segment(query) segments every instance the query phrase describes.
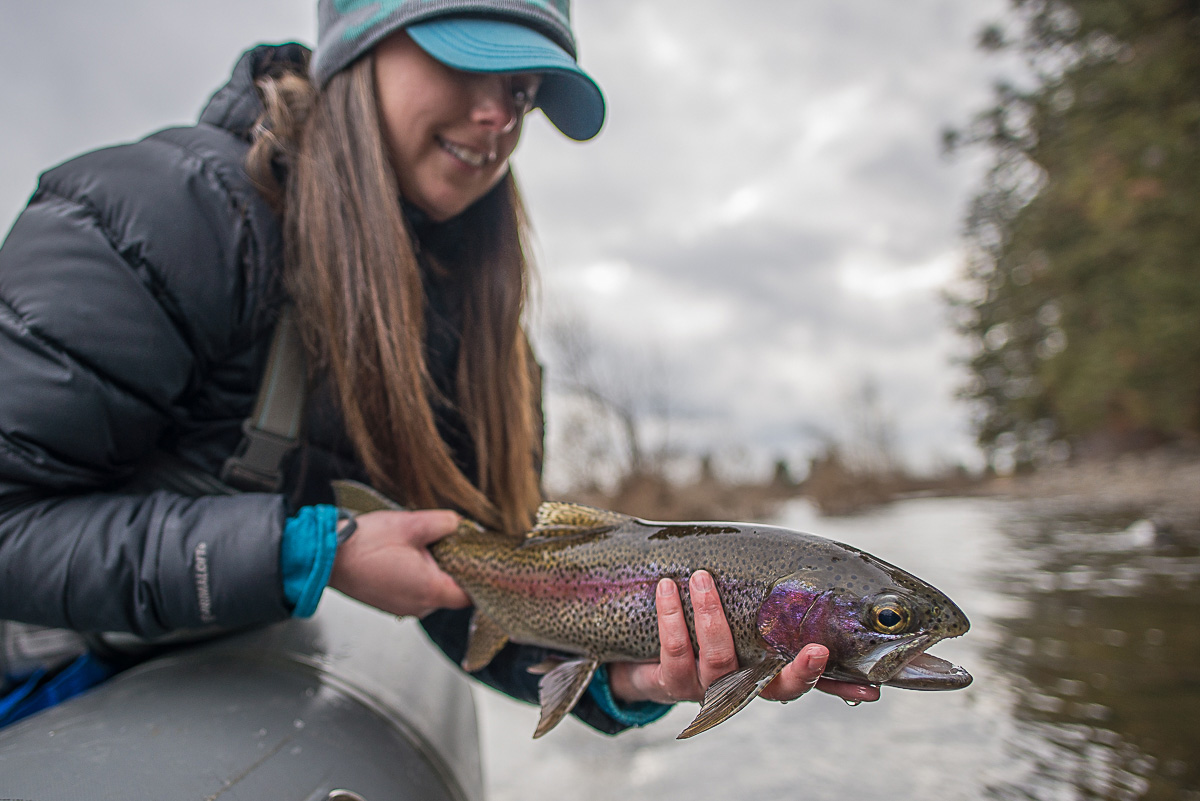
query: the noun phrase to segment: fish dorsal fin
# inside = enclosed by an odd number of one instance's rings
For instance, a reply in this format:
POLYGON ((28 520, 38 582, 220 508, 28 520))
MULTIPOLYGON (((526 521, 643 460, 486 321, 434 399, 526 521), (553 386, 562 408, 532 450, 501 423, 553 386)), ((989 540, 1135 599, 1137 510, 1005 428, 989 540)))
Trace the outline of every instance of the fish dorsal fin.
POLYGON ((617 512, 577 504, 562 502, 544 502, 539 506, 535 527, 529 532, 529 537, 541 537, 572 534, 603 529, 609 529, 622 525, 632 518, 617 512))
POLYGON ((339 507, 355 514, 365 514, 369 512, 382 510, 401 511, 405 508, 373 488, 359 482, 342 480, 337 480, 330 483, 335 495, 335 502, 339 507))

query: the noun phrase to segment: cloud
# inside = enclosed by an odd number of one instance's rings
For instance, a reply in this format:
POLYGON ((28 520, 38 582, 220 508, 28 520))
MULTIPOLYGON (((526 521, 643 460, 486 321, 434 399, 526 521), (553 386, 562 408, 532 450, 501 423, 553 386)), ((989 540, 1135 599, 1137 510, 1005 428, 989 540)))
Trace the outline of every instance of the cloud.
POLYGON ((933 454, 964 458, 972 453, 965 411, 951 397, 959 379, 949 361, 956 342, 948 332, 938 293, 954 275, 960 258, 958 235, 964 204, 980 174, 979 161, 946 162, 939 154, 941 128, 960 123, 987 101, 994 66, 972 47, 976 30, 1003 10, 1000 2, 969 4, 931 0, 907 3, 771 2, 740 4, 660 0, 619 14, 596 4, 576 4, 584 64, 597 76, 609 98, 609 120, 596 142, 567 146, 533 122, 517 162, 539 234, 547 299, 568 298, 624 359, 637 346, 656 349, 668 365, 675 413, 689 415, 688 433, 697 449, 740 446, 761 452, 801 447, 813 429, 833 431, 844 425, 846 393, 869 376, 880 383, 885 402, 893 407, 905 452, 915 461, 928 462, 933 454), (597 264, 622 264, 620 286, 588 289, 597 264))
POLYGON ((136 139, 165 126, 193 123, 206 100, 226 79, 242 50, 262 41, 311 40, 315 37, 315 4, 290 0, 256 0, 253 4, 231 0, 209 0, 203 3, 164 3, 151 0, 110 0, 100 3, 77 0, 58 0, 49 3, 6 3, 0 34, 0 69, 5 77, 0 93, 6 118, 0 133, 0 229, 5 231, 36 185, 37 174, 52 165, 94 147, 136 139))

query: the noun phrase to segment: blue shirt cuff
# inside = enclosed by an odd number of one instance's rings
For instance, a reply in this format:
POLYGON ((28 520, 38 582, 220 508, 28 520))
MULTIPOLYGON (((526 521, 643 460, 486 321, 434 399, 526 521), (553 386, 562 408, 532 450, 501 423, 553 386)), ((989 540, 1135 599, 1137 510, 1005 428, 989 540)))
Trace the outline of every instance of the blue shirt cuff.
POLYGON ((601 710, 615 721, 624 725, 638 727, 644 726, 659 719, 669 712, 672 706, 649 701, 626 703, 618 701, 612 694, 606 665, 601 665, 596 671, 587 691, 601 710))
POLYGON ((337 547, 337 507, 330 505, 305 506, 286 521, 283 533, 281 551, 281 569, 284 595, 293 608, 292 617, 309 617, 314 613, 331 574, 337 547))

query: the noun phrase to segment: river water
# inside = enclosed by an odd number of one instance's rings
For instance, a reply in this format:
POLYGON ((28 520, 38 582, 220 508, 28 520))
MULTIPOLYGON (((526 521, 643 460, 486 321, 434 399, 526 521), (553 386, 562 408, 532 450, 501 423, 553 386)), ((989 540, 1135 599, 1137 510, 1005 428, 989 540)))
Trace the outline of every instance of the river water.
POLYGON ((968 668, 976 681, 963 691, 930 693, 885 688, 880 702, 853 707, 816 691, 788 706, 757 700, 730 720, 690 741, 675 741, 698 707, 685 703, 654 725, 614 737, 601 736, 570 718, 542 740, 530 740, 537 711, 482 688, 478 692, 486 786, 490 801, 653 799, 858 800, 1007 799, 1131 799, 1200 801, 1200 551, 1155 540, 1150 524, 1131 515, 1098 517, 1043 504, 985 499, 914 499, 860 517, 820 519, 803 500, 785 506, 776 522, 863 548, 924 578, 950 595, 973 621, 967 636, 938 644, 930 652, 968 668))

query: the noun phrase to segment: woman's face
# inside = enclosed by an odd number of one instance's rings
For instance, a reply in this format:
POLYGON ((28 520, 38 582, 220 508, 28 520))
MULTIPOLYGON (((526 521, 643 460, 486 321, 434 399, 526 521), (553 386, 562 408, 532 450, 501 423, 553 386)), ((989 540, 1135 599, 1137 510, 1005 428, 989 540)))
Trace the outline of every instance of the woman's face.
POLYGON ((375 77, 383 131, 403 197, 437 221, 444 221, 462 212, 496 185, 508 170, 508 161, 520 137, 523 116, 530 106, 539 82, 537 75, 503 75, 461 72, 445 66, 427 54, 403 31, 381 42, 375 49, 375 77))

